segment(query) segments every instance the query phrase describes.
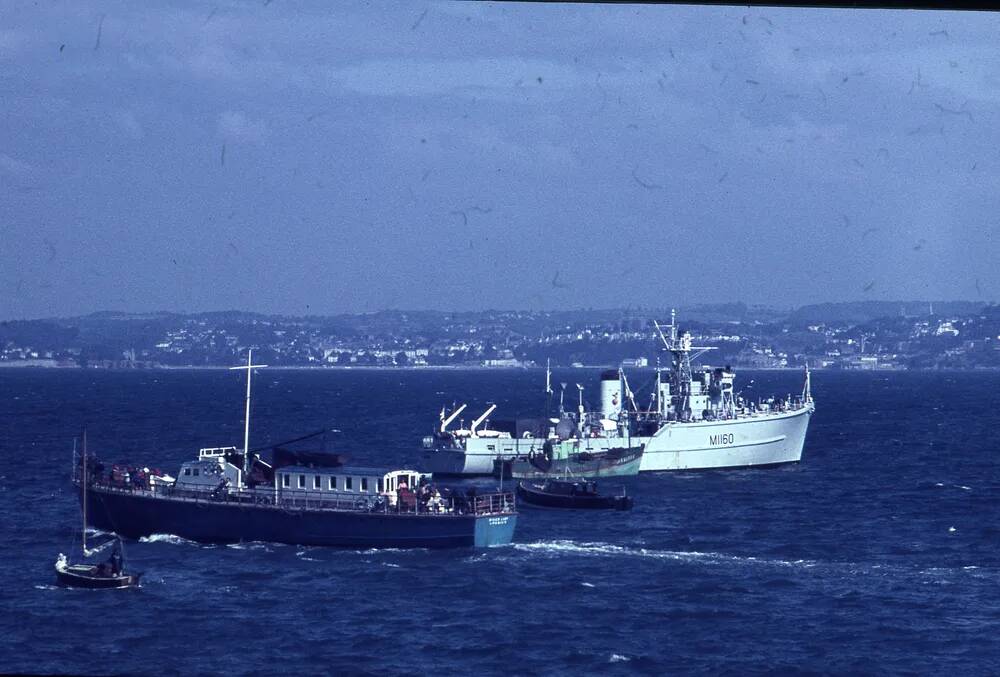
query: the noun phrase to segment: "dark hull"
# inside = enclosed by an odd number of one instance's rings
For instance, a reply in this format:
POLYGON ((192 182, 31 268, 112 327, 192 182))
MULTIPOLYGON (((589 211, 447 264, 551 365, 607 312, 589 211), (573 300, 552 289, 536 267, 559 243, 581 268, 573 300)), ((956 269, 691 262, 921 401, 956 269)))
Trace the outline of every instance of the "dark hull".
POLYGON ((544 491, 539 487, 521 482, 517 488, 517 497, 525 503, 539 507, 565 509, 630 510, 633 506, 633 498, 626 496, 572 495, 544 491))
POLYGON ((440 515, 295 509, 263 505, 171 499, 143 493, 105 491, 91 487, 88 493, 88 524, 133 539, 156 534, 170 534, 194 541, 212 543, 229 543, 259 541, 291 544, 359 548, 429 548, 484 547, 509 543, 512 539, 517 513, 498 515, 440 515))
POLYGON ((57 582, 61 585, 71 587, 93 589, 117 589, 135 587, 139 585, 140 574, 112 576, 100 576, 96 574, 97 567, 86 567, 90 572, 79 571, 85 567, 75 566, 61 568, 57 566, 56 571, 57 582))

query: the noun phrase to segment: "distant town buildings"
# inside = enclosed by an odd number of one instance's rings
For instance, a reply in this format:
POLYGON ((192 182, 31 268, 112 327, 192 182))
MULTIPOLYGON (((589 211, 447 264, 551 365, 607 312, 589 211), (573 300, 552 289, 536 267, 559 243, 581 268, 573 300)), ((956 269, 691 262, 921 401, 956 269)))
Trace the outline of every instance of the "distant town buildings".
MULTIPOLYGON (((388 312, 326 318, 290 318, 242 313, 131 315, 99 314, 72 319, 0 322, 0 366, 67 366, 124 369, 193 366, 224 366, 238 363, 250 348, 271 365, 308 367, 424 367, 431 366, 532 367, 550 362, 555 366, 620 366, 636 370, 655 366, 662 357, 660 338, 651 320, 664 318, 664 311, 650 311, 642 318, 634 311, 422 313, 388 312)), ((859 312, 850 304, 830 304, 810 310, 810 319, 797 319, 802 310, 779 316, 773 311, 743 309, 741 319, 728 319, 717 310, 704 320, 694 312, 680 315, 680 329, 690 331, 695 344, 715 348, 701 357, 703 363, 757 369, 801 368, 878 370, 889 369, 1000 368, 1000 307, 991 305, 963 313, 907 315, 845 319, 836 316, 859 312), (814 317, 825 312, 829 320, 814 317)))

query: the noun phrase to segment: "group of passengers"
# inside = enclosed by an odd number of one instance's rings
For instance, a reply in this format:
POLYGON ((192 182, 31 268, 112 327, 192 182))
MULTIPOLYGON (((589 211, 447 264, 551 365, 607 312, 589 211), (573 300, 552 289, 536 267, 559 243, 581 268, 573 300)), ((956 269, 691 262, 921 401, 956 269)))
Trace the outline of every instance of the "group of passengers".
POLYGON ((150 478, 151 474, 159 474, 158 471, 151 472, 148 467, 123 466, 117 465, 113 465, 108 477, 108 483, 117 487, 130 490, 148 490, 150 487, 150 478))
MULTIPOLYGON (((128 466, 113 464, 107 473, 105 465, 93 456, 89 456, 87 470, 90 484, 102 484, 121 489, 134 490, 150 490, 150 477, 162 475, 160 471, 155 469, 151 471, 148 467, 128 466)), ((80 463, 82 467, 82 458, 80 463)))
POLYGON ((400 482, 396 492, 395 510, 405 512, 413 511, 420 512, 445 513, 453 511, 463 513, 469 505, 473 503, 477 492, 475 487, 469 487, 464 494, 459 490, 448 487, 439 488, 423 477, 415 491, 410 489, 406 482, 400 482))

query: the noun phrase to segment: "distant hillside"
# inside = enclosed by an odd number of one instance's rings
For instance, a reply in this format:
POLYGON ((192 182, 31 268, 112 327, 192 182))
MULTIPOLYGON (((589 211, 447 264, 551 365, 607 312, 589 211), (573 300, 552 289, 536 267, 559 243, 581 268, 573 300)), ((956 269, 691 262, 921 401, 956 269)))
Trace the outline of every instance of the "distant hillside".
POLYGON ((940 316, 977 314, 987 304, 983 302, 958 301, 864 301, 858 302, 824 303, 804 306, 788 314, 787 321, 792 324, 830 323, 835 322, 855 324, 882 318, 903 316, 910 317, 929 315, 932 308, 934 314, 940 316))
MULTIPOLYGON (((615 365, 625 361, 655 365, 664 355, 652 321, 670 322, 670 305, 663 308, 587 309, 560 311, 485 310, 466 312, 388 310, 365 314, 297 317, 230 311, 191 314, 102 312, 75 318, 0 322, 0 366, 24 366, 47 360, 49 365, 109 368, 142 368, 227 365, 239 363, 251 348, 258 359, 275 366, 510 366, 551 363, 556 366, 576 364, 615 365)), ((868 302, 816 304, 790 311, 736 303, 677 307, 679 326, 713 349, 712 362, 755 368, 791 367, 804 364, 831 369, 941 369, 1000 368, 1000 306, 964 301, 940 302, 868 302)))

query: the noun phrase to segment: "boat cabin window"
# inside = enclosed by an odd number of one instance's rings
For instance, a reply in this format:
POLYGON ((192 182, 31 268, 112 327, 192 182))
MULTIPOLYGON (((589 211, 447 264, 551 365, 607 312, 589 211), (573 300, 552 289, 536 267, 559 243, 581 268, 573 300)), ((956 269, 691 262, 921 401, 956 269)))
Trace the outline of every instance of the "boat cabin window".
POLYGON ((299 475, 298 480, 298 487, 304 489, 305 487, 305 475, 299 475))
POLYGON ((337 480, 336 476, 330 476, 329 479, 329 489, 332 490, 336 490, 337 488, 337 480))
POLYGON ((184 471, 184 475, 186 476, 190 476, 191 474, 191 468, 185 468, 184 471))
POLYGON ((351 477, 346 477, 345 480, 345 490, 353 490, 353 478, 351 477))
POLYGON ((198 468, 194 468, 193 471, 193 475, 195 476, 199 476, 199 472, 200 472, 198 468))
POLYGON ((378 492, 383 492, 383 486, 384 482, 382 478, 379 478, 377 482, 378 492))
POLYGON ((290 485, 290 475, 286 473, 282 474, 282 486, 285 487, 289 487, 290 485))
POLYGON ((362 478, 361 481, 361 490, 367 492, 368 490, 368 479, 366 478, 362 478))
POLYGON ((315 475, 317 476, 314 476, 314 489, 321 489, 321 478, 319 475, 315 475))

